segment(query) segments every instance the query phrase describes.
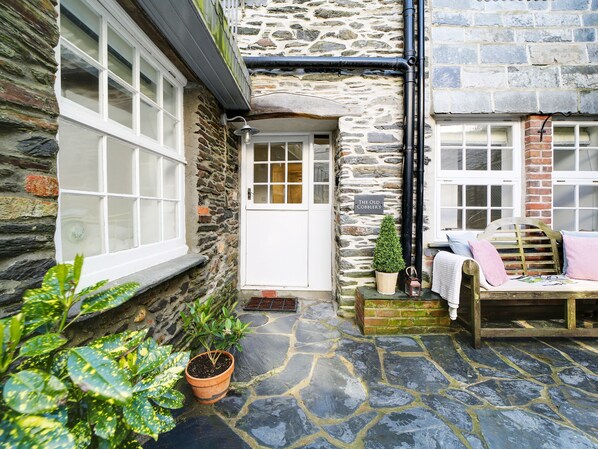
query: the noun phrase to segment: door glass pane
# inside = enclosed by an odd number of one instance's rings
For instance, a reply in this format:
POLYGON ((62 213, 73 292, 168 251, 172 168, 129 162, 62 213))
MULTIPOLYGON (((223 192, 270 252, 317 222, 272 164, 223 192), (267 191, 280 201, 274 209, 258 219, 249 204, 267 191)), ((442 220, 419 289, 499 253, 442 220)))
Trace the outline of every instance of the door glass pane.
POLYGON ((255 164, 254 167, 254 182, 259 183, 267 183, 268 181, 268 164, 255 164))
POLYGON ((463 165, 462 148, 441 148, 441 170, 462 170, 463 165))
POLYGON ((61 48, 61 64, 60 68, 61 76, 61 93, 62 97, 69 99, 95 112, 99 112, 99 70, 86 62, 74 53, 63 46, 61 48))
POLYGON ((60 5, 60 35, 65 38, 94 59, 98 60, 99 52, 100 17, 82 2, 79 0, 61 0, 60 5))
POLYGON ((158 109, 152 106, 144 101, 140 101, 140 129, 141 133, 153 139, 157 140, 158 134, 158 109))
POLYGON ((268 202, 268 186, 266 185, 256 185, 258 186, 254 186, 254 193, 253 200, 255 204, 267 204, 268 202))
POLYGON ((178 199, 178 171, 177 169, 179 164, 175 162, 165 158, 163 160, 163 197, 173 199, 178 199))
POLYGON ((314 203, 317 204, 328 204, 329 202, 329 186, 327 185, 315 185, 314 188, 314 203))
POLYGON ((579 207, 598 207, 598 186, 590 186, 581 185, 579 188, 579 207))
POLYGON ((132 128, 133 114, 132 116, 133 100, 133 94, 127 89, 115 80, 109 77, 108 84, 108 114, 109 118, 127 127, 132 128))
POLYGON ((135 241, 134 222, 134 210, 135 200, 128 198, 109 197, 108 200, 108 223, 109 249, 110 253, 130 249, 136 246, 135 241))
POLYGON ((576 171, 575 162, 575 150, 570 150, 556 149, 555 147, 554 152, 554 171, 576 171))
POLYGON ((575 211, 567 209, 553 209, 554 230, 567 230, 574 231, 576 230, 575 219, 575 211))
POLYGON ((134 153, 131 147, 115 139, 107 138, 107 185, 109 193, 124 194, 133 194, 133 183, 135 178, 133 168, 133 159, 134 153))
POLYGON ((283 163, 278 163, 276 164, 271 164, 270 167, 270 182, 285 182, 285 164, 283 163))
POLYGON ((142 196, 159 197, 159 181, 160 177, 159 164, 159 157, 144 151, 139 151, 139 166, 140 188, 140 193, 142 196))
POLYGON ((298 183, 302 182, 302 170, 303 164, 299 163, 289 163, 287 166, 287 182, 291 182, 293 183, 298 182, 298 183))
POLYGON ((487 150, 483 149, 466 149, 466 170, 487 170, 487 150))
POLYGON ((316 135, 314 139, 314 160, 319 161, 328 161, 330 158, 329 153, 330 149, 329 138, 327 135, 322 135, 320 136, 316 135))
POLYGON ((155 68, 150 64, 142 57, 140 59, 140 91, 153 101, 157 102, 157 86, 158 74, 155 68))
POLYGON ((315 163, 314 166, 314 181, 317 182, 329 182, 329 164, 327 163, 315 163))
POLYGON ((302 161, 302 143, 288 143, 288 160, 291 161, 302 161))
POLYGON ((101 136, 85 128, 74 125, 66 121, 60 120, 59 125, 59 175, 60 187, 66 189, 97 192, 102 190, 101 178, 102 168, 100 153, 100 142, 101 136))
POLYGON ((70 261, 74 260, 76 254, 82 254, 86 257, 97 255, 104 252, 103 235, 104 234, 101 216, 101 197, 91 196, 61 194, 60 199, 60 207, 62 254, 63 261, 70 261))
POLYGON ((466 186, 466 206, 469 207, 474 206, 487 207, 487 186, 466 186))
POLYGON ((441 208, 441 229, 445 231, 448 230, 458 230, 463 229, 462 220, 462 209, 450 208, 441 208))
POLYGON ((465 125, 465 137, 467 146, 487 146, 488 142, 487 127, 486 125, 465 125))
POLYGON ((160 221, 159 200, 141 200, 140 202, 140 220, 141 236, 140 234, 141 245, 153 243, 160 241, 160 221))
POLYGON ((575 191, 576 187, 571 185, 558 185, 553 187, 553 203, 555 207, 575 207, 575 191))
POLYGON ((271 194, 270 203, 275 204, 284 204, 285 202, 285 185, 275 184, 270 186, 271 194))
POLYGON ((255 143, 257 144, 254 144, 254 161, 268 161, 268 144, 259 143, 255 143))
POLYGON ((473 210, 466 210, 466 228, 476 230, 484 230, 488 223, 487 218, 487 214, 486 209, 475 209, 473 210))
POLYGON ((177 121, 173 119, 170 115, 163 113, 163 141, 164 145, 176 149, 177 147, 177 121))
POLYGON ((177 112, 176 97, 176 88, 170 82, 163 78, 163 105, 164 109, 176 117, 178 116, 177 112))
POLYGON ((302 203, 302 185, 289 185, 288 188, 288 198, 287 203, 292 204, 298 204, 302 203))
POLYGON ((579 224, 578 231, 596 231, 598 222, 598 210, 579 210, 579 224))
POLYGON ((132 86, 133 60, 134 50, 128 43, 115 32, 112 28, 108 27, 108 68, 115 74, 132 86))
POLYGON ((176 202, 164 201, 163 204, 163 211, 164 215, 163 219, 164 235, 164 239, 167 240, 175 238, 178 236, 178 225, 177 204, 176 202))
POLYGON ((271 143, 270 146, 271 155, 270 160, 273 161, 284 161, 285 159, 285 144, 283 143, 271 143))

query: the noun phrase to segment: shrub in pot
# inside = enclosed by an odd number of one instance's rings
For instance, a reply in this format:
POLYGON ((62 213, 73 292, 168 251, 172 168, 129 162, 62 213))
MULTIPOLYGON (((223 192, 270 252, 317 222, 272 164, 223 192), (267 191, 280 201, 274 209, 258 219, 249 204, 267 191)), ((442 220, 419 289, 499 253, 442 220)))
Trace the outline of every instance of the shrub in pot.
POLYGON ((229 351, 233 348, 242 351, 240 340, 250 331, 249 324, 241 322, 234 314, 236 303, 223 305, 221 299, 211 296, 204 300, 199 299, 188 304, 188 311, 181 312, 183 327, 187 333, 186 338, 193 345, 198 346, 204 351, 190 360, 185 371, 187 381, 191 386, 197 401, 204 404, 210 404, 218 401, 226 395, 234 369, 234 357, 229 351))
POLYGON ((391 215, 386 215, 383 219, 381 224, 380 231, 374 250, 373 267, 376 274, 376 284, 378 293, 390 295, 395 293, 398 273, 405 268, 405 263, 402 256, 402 251, 401 244, 396 229, 394 217, 391 215))
POLYGON ((0 404, 0 447, 42 447, 47 449, 104 448, 141 448, 136 439, 136 433, 154 437, 175 427, 169 409, 182 407, 184 396, 174 388, 190 356, 184 352, 173 352, 171 346, 160 346, 150 338, 146 338, 147 330, 125 332, 96 339, 83 346, 69 348, 65 330, 82 316, 114 308, 132 297, 138 286, 134 282, 103 289, 107 281, 77 290, 84 259, 78 255, 73 264, 60 264, 50 269, 44 277, 41 288, 25 291, 22 309, 19 314, 0 320, 0 383, 3 389, 0 404), (77 304, 81 304, 78 313, 72 308, 77 304))

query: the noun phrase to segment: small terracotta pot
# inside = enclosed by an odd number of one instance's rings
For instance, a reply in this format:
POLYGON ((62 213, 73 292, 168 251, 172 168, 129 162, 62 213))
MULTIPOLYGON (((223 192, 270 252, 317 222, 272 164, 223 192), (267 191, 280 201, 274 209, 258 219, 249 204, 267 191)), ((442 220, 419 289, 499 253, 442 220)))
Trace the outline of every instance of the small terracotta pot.
POLYGON ((207 378, 199 378, 191 376, 188 372, 188 368, 192 361, 200 357, 207 357, 207 353, 201 354, 190 360, 185 371, 186 380, 191 386, 194 394, 198 402, 204 404, 211 404, 216 402, 226 396, 229 386, 232 374, 234 370, 234 359, 233 355, 225 351, 211 351, 211 353, 220 352, 225 356, 231 359, 231 365, 226 371, 213 377, 207 378))
POLYGON ((378 293, 385 295, 393 295, 396 291, 396 286, 398 277, 398 273, 386 273, 375 271, 376 279, 376 285, 378 293))

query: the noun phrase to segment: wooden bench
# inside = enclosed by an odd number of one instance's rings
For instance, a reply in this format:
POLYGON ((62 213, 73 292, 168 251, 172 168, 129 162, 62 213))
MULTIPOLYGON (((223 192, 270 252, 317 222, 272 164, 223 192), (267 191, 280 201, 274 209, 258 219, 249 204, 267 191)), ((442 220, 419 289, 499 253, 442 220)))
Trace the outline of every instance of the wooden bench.
MULTIPOLYGON (((550 287, 525 288, 525 282, 511 281, 506 289, 486 289, 480 287, 480 278, 479 265, 470 259, 463 262, 458 320, 470 330, 475 348, 480 348, 482 337, 598 337, 598 327, 577 327, 578 300, 590 303, 583 306, 595 314, 598 295, 598 282, 585 281, 561 287, 556 291, 550 287), (565 327, 482 327, 482 303, 485 309, 493 309, 497 314, 510 319, 522 319, 517 315, 527 306, 540 306, 533 309, 533 313, 540 312, 535 319, 542 318, 541 309, 560 305, 560 317, 565 319, 565 327)), ((508 275, 557 275, 562 273, 559 246, 561 234, 552 230, 540 220, 525 218, 504 218, 491 223, 477 239, 488 239, 497 249, 504 263, 508 275)))

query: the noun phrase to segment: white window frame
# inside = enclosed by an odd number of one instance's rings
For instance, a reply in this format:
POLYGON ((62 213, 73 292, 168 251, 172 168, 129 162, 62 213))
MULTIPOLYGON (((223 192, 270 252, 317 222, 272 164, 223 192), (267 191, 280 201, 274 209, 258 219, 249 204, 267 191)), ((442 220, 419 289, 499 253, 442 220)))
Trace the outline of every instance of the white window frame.
MULTIPOLYGON (((521 208, 521 164, 522 156, 521 125, 520 121, 506 120, 498 120, 494 121, 470 119, 468 120, 447 120, 437 121, 435 125, 434 153, 436 157, 435 164, 434 207, 434 240, 440 242, 447 242, 447 233, 469 231, 478 233, 482 230, 467 229, 441 230, 441 185, 457 185, 466 186, 471 185, 494 186, 512 186, 513 196, 513 216, 519 215, 521 208), (512 131, 513 165, 511 170, 489 170, 441 170, 441 127, 453 125, 484 125, 488 126, 488 132, 492 132, 490 126, 499 126, 503 127, 510 126, 512 131)), ((460 207, 466 210, 464 205, 460 207)), ((463 222, 465 226, 465 216, 463 222)), ((467 163, 464 159, 463 164, 467 163)))
MULTIPOLYGON (((117 252, 86 257, 81 282, 82 287, 104 279, 117 279, 186 254, 188 250, 185 239, 185 181, 183 131, 183 89, 187 82, 186 78, 151 41, 115 0, 81 0, 92 10, 100 16, 100 61, 93 60, 80 50, 75 52, 100 70, 99 112, 95 112, 71 100, 61 96, 61 84, 60 67, 56 77, 55 90, 60 109, 60 119, 98 132, 103 135, 100 154, 103 159, 102 169, 105 183, 106 167, 106 138, 113 137, 134 147, 134 170, 138 163, 139 153, 141 149, 172 160, 180 164, 177 169, 177 238, 143 245, 136 241, 137 247, 117 252), (158 70, 157 92, 163 92, 163 79, 167 80, 176 88, 176 118, 178 122, 174 148, 163 145, 162 120, 158 119, 158 141, 140 134, 140 98, 145 98, 140 91, 138 69, 142 57, 158 70), (129 128, 108 118, 107 98, 106 85, 109 71, 106 44, 108 24, 134 48, 133 73, 133 129, 129 128)), ((56 258, 59 262, 70 262, 63 259, 61 235, 61 212, 59 208, 55 238, 56 258)), ((77 48, 61 36, 55 51, 56 58, 60 65, 61 58, 60 53, 62 44, 71 49, 77 48)), ((162 107, 162 95, 158 94, 158 103, 152 102, 159 108, 158 117, 168 114, 162 107)), ((107 205, 104 203, 101 221, 107 230, 107 205)), ((139 216, 139 199, 143 197, 138 191, 131 196, 137 199, 135 213, 139 216)), ((76 190, 61 189, 59 194, 86 194, 76 190)), ((108 198, 105 186, 102 192, 92 192, 96 195, 108 198)), ((137 240, 140 235, 139 219, 137 220, 137 240)), ((158 200, 164 200, 161 186, 158 200)), ((55 8, 60 15, 60 1, 55 8)), ((60 128, 57 138, 60 145, 60 128)), ((112 74, 119 81, 118 75, 112 74)))
POLYGON ((598 121, 552 121, 554 137, 554 128, 561 127, 575 127, 575 163, 577 170, 573 171, 556 171, 554 167, 554 139, 552 144, 553 160, 552 181, 553 189, 552 214, 554 223, 554 214, 555 210, 575 210, 575 222, 573 229, 564 229, 571 231, 579 231, 579 213, 581 209, 598 209, 598 207, 594 208, 584 208, 579 206, 579 186, 596 186, 598 183, 598 169, 594 171, 584 170, 579 170, 579 128, 589 126, 594 127, 598 127, 598 121), (554 202, 554 188, 563 185, 575 186, 575 206, 571 207, 555 207, 554 202))

